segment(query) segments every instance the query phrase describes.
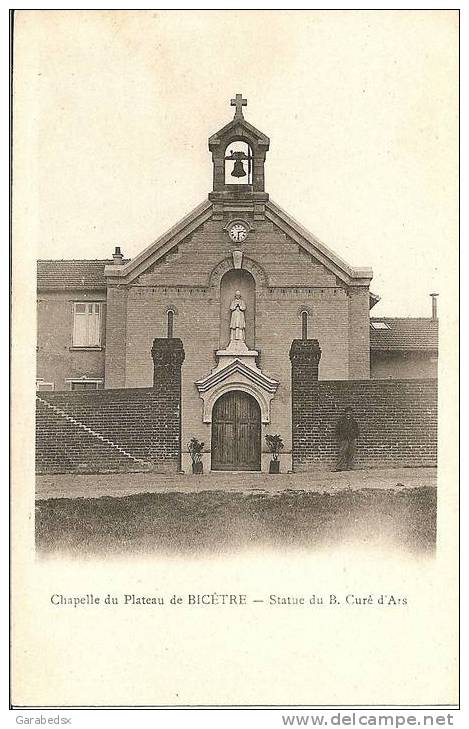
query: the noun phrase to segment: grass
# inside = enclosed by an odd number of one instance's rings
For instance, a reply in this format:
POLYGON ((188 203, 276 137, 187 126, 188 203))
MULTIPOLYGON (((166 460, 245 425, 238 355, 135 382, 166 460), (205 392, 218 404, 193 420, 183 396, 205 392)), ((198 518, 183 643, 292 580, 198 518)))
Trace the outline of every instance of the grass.
POLYGON ((287 490, 276 494, 249 494, 218 491, 155 493, 143 493, 119 498, 106 496, 100 498, 50 499, 36 502, 36 544, 39 554, 96 555, 106 553, 195 553, 221 551, 238 551, 249 547, 290 548, 323 548, 345 542, 394 545, 411 552, 430 552, 434 550, 436 538, 436 488, 423 486, 403 490, 366 488, 355 490, 346 489, 332 493, 287 490))

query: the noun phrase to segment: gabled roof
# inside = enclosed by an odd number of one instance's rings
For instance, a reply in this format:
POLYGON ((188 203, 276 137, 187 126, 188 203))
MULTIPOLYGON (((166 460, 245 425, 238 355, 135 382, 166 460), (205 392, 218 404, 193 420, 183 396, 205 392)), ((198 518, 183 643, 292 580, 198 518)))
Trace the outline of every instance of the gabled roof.
MULTIPOLYGON (((346 284, 357 286, 368 286, 373 275, 372 269, 367 267, 355 268, 348 264, 317 238, 310 233, 299 223, 275 203, 270 200, 265 203, 265 211, 266 217, 346 284)), ((105 268, 105 275, 110 283, 129 283, 136 278, 212 216, 212 204, 209 200, 205 200, 169 230, 152 243, 137 256, 121 266, 110 265, 105 268)))
POLYGON ((99 289, 106 290, 106 280, 104 274, 105 266, 113 264, 113 259, 105 259, 103 260, 39 260, 37 263, 37 286, 38 290, 79 290, 88 289, 97 290, 99 289))
POLYGON ((108 279, 108 283, 129 283, 141 274, 197 228, 210 218, 212 210, 212 203, 207 199, 195 208, 165 233, 147 247, 139 254, 123 265, 118 266, 114 265, 106 266, 105 275, 108 279))
POLYGON ((373 276, 372 268, 367 267, 353 268, 336 254, 327 246, 305 228, 271 199, 266 204, 266 217, 273 222, 306 250, 337 275, 339 279, 350 285, 368 285, 373 276))
POLYGON ((240 359, 236 359, 229 364, 221 369, 217 368, 207 376, 195 383, 199 392, 206 392, 224 380, 230 375, 236 373, 242 374, 250 380, 274 395, 279 385, 278 381, 269 377, 264 373, 256 368, 250 367, 240 359))
POLYGON ((218 145, 221 139, 232 133, 232 134, 237 136, 246 133, 248 137, 252 137, 256 140, 258 144, 268 148, 270 144, 270 140, 267 136, 244 119, 244 117, 236 117, 217 132, 209 137, 209 149, 213 145, 218 145))
POLYGON ((430 318, 406 318, 372 317, 370 321, 370 351, 438 351, 438 321, 430 318), (387 328, 374 328, 373 323, 384 323, 387 328))

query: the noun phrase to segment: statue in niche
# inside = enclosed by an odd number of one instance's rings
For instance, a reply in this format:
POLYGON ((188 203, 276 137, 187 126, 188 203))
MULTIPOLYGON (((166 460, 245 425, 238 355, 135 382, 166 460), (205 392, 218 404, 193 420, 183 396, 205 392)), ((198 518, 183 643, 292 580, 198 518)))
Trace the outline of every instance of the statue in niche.
POLYGON ((230 325, 230 342, 245 342, 245 326, 246 328, 245 317, 246 305, 241 296, 241 292, 239 290, 235 292, 235 296, 230 305, 231 314, 230 325))

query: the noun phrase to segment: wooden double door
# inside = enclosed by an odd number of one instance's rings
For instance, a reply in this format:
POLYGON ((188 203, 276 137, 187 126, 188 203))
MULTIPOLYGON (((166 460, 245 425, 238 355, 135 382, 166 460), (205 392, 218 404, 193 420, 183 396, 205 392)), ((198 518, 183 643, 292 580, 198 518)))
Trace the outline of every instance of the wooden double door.
POLYGON ((212 437, 211 442, 212 462, 211 466, 212 470, 222 470, 259 471, 261 467, 261 419, 260 408, 254 397, 242 391, 230 391, 219 398, 215 403, 212 414, 212 437))

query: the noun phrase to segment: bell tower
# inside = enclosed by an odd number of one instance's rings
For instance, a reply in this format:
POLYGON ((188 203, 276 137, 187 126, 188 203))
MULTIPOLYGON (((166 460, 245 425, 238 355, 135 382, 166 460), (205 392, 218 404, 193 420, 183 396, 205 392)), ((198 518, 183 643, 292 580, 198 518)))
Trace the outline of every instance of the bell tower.
POLYGON ((231 99, 231 106, 235 107, 234 119, 209 138, 209 149, 212 153, 213 171, 213 190, 209 194, 209 199, 213 204, 214 217, 222 218, 224 209, 229 208, 235 203, 254 213, 254 219, 263 217, 265 204, 269 197, 265 190, 265 181, 264 168, 266 155, 270 142, 269 138, 244 119, 243 107, 247 106, 247 100, 240 94, 236 94, 235 98, 231 99))

